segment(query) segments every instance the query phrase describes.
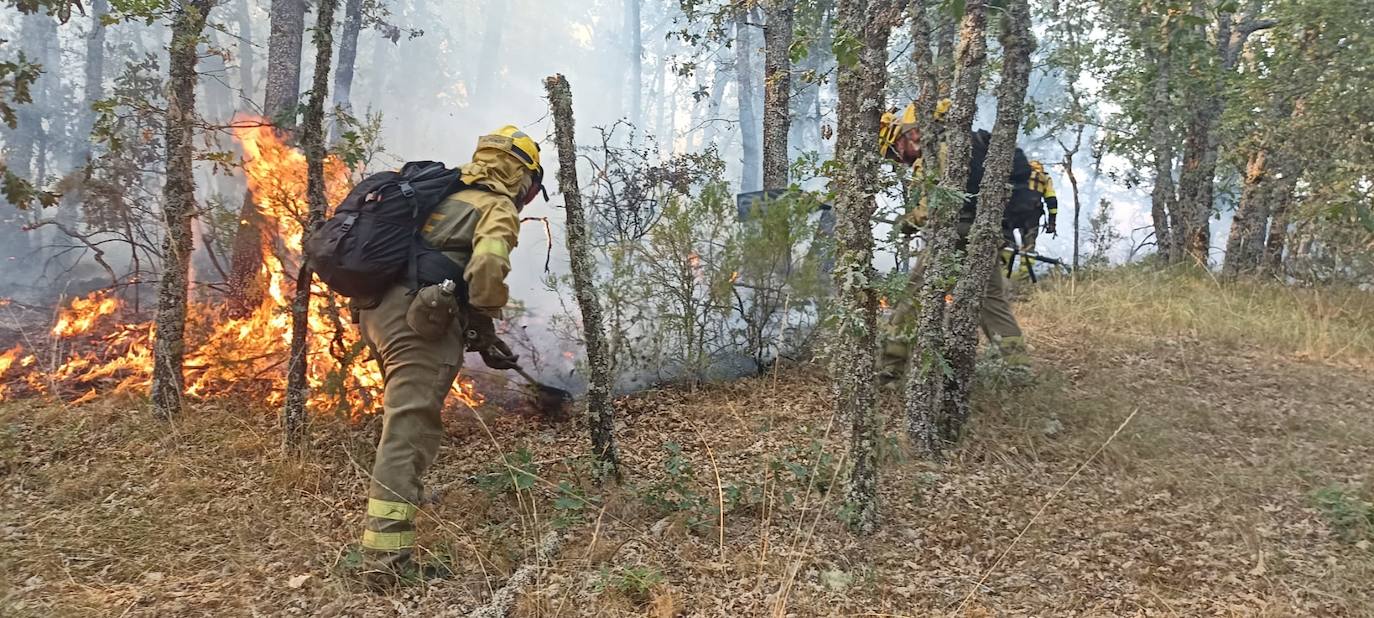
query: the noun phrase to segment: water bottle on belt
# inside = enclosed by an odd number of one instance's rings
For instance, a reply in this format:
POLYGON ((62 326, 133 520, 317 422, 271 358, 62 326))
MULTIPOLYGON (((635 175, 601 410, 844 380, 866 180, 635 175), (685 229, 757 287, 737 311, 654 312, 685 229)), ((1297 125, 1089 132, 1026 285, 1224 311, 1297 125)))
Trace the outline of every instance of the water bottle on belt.
POLYGON ((455 296, 457 286, 454 281, 446 279, 442 282, 420 288, 416 293, 409 306, 406 317, 408 325, 417 333, 426 338, 440 338, 446 333, 459 311, 458 301, 455 296))

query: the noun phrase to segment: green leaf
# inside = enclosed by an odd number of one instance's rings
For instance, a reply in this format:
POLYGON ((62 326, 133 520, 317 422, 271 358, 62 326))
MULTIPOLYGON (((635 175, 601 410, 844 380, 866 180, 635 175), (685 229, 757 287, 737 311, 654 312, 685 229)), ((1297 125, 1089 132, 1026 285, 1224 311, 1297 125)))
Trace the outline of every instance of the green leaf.
POLYGON ((855 68, 858 64, 863 45, 861 40, 847 31, 836 31, 832 46, 832 51, 839 65, 845 68, 855 68))

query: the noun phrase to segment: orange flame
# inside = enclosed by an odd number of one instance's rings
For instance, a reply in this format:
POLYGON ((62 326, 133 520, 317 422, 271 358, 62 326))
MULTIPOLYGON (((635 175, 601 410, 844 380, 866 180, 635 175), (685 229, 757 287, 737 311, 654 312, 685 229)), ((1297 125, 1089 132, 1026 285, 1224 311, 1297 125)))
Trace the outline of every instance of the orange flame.
POLYGON ((87 332, 102 317, 110 315, 120 308, 121 300, 108 296, 108 291, 102 290, 91 293, 87 297, 73 299, 69 307, 59 313, 58 318, 50 333, 56 337, 70 337, 87 332))
MULTIPOLYGON (((244 172, 270 236, 263 249, 263 278, 268 282, 266 299, 255 311, 243 318, 225 318, 213 303, 195 303, 188 307, 187 338, 189 346, 184 359, 186 393, 194 398, 231 392, 268 393, 265 402, 276 406, 284 400, 285 367, 291 339, 290 307, 294 296, 295 274, 300 267, 304 220, 308 217, 306 160, 302 152, 284 143, 263 119, 240 117, 232 132, 244 149, 244 172)), ((374 363, 368 362, 355 335, 346 328, 339 314, 344 302, 320 283, 312 280, 309 317, 310 335, 307 379, 310 406, 317 410, 346 410, 353 416, 369 413, 381 399, 382 378, 374 363)), ((50 384, 70 384, 79 389, 78 402, 90 399, 93 394, 146 389, 151 380, 153 327, 151 322, 119 325, 85 343, 90 345, 74 351, 47 376, 32 370, 23 380, 33 392, 46 393, 50 384)), ((114 313, 122 306, 119 300, 101 292, 76 300, 61 313, 51 332, 56 338, 88 333, 103 317, 114 313)), ((339 203, 350 189, 349 172, 342 161, 331 157, 325 161, 326 195, 330 203, 339 203)), ((484 399, 470 379, 462 376, 452 389, 456 397, 471 405, 481 405, 484 399)), ((23 349, 17 346, 0 356, 0 377, 9 370, 23 349)), ((18 361, 22 368, 33 364, 36 360, 32 354, 18 361)), ((0 385, 0 399, 9 394, 0 385)))

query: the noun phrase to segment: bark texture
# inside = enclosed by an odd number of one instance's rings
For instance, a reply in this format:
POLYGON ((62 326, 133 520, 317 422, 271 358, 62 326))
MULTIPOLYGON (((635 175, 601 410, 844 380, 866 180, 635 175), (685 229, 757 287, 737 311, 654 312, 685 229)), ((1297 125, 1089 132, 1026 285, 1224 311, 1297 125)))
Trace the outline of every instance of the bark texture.
MULTIPOLYGON (((1159 32, 1156 36, 1146 28, 1145 39, 1155 39, 1154 45, 1149 48, 1154 71, 1151 87, 1149 141, 1154 162, 1154 183, 1151 195, 1151 215, 1154 229, 1157 255, 1169 258, 1173 250, 1173 236, 1170 215, 1176 209, 1176 196, 1173 176, 1174 166, 1173 134, 1170 120, 1171 38, 1171 23, 1166 15, 1160 18, 1159 32)), ((1142 23, 1150 24, 1149 14, 1142 16, 1142 23)))
POLYGON ((788 141, 790 122, 791 67, 790 48, 793 37, 793 0, 771 0, 766 6, 766 24, 764 29, 765 47, 765 81, 762 154, 763 186, 764 190, 785 189, 788 185, 788 141))
MULTIPOLYGON (((338 60, 334 76, 334 85, 333 104, 336 109, 348 114, 352 114, 351 89, 354 77, 358 42, 362 19, 362 0, 347 0, 344 10, 344 16, 340 35, 338 60)), ((335 121, 331 126, 329 142, 334 143, 339 137, 339 125, 335 121)))
POLYGON ((1207 266, 1210 254, 1210 219, 1214 213, 1215 176, 1219 153, 1221 119, 1226 103, 1226 80, 1235 70, 1243 47, 1251 33, 1274 26, 1274 22, 1257 20, 1259 3, 1252 0, 1240 16, 1224 10, 1216 14, 1215 53, 1204 68, 1212 74, 1189 107, 1193 110, 1184 142, 1184 154, 1179 185, 1179 198, 1170 255, 1175 262, 1188 258, 1200 265, 1207 266))
MULTIPOLYGON (((940 96, 940 68, 936 65, 933 53, 934 42, 931 21, 931 13, 939 14, 940 6, 931 0, 913 0, 910 5, 911 31, 913 49, 911 58, 917 69, 920 91, 915 101, 918 113, 917 121, 922 143, 922 172, 927 178, 938 177, 939 172, 938 150, 941 137, 933 116, 940 96)), ((927 184, 922 181, 919 186, 927 184)))
MULTIPOLYGON (((267 80, 263 111, 264 115, 285 130, 293 129, 296 121, 296 109, 300 88, 300 72, 306 5, 304 0, 273 0, 271 8, 271 28, 269 40, 267 80)), ((265 287, 262 282, 263 250, 265 240, 264 221, 250 192, 246 192, 240 211, 239 222, 232 248, 228 309, 231 315, 242 316, 249 314, 261 304, 265 296, 265 287)))
MULTIPOLYGON (((920 309, 913 355, 909 366, 904 405, 908 432, 914 446, 930 458, 942 456, 944 443, 941 432, 942 402, 949 366, 944 354, 948 283, 959 271, 956 255, 958 237, 956 224, 962 200, 933 195, 929 201, 930 216, 925 230, 929 243, 929 255, 918 299, 920 309)), ((986 57, 986 5, 984 0, 968 0, 959 29, 959 40, 955 53, 955 69, 951 108, 946 116, 947 156, 940 183, 943 193, 964 191, 970 174, 971 128, 976 109, 976 99, 986 57)))
MULTIPOLYGON (((324 174, 326 152, 324 134, 324 103, 327 96, 333 45, 333 17, 339 0, 317 0, 317 23, 312 35, 316 53, 313 79, 301 129, 301 139, 307 163, 307 197, 309 210, 303 229, 302 247, 321 224, 328 208, 324 174)), ((309 318, 312 272, 307 261, 303 259, 296 278, 292 309, 292 332, 288 365, 285 404, 282 417, 284 447, 289 450, 303 447, 306 442, 307 417, 305 406, 308 396, 309 318)))
POLYGON ((589 229, 582 203, 578 178, 571 90, 566 78, 558 74, 545 79, 545 87, 552 110, 555 129, 555 143, 559 156, 558 184, 565 204, 567 246, 570 258, 575 296, 582 316, 583 335, 587 350, 589 381, 587 396, 587 411, 593 454, 602 465, 602 474, 619 478, 618 455, 613 434, 614 418, 611 366, 600 303, 595 293, 594 282, 595 260, 591 254, 589 229))
POLYGON ((856 64, 839 66, 837 81, 838 91, 836 156, 840 170, 834 181, 836 192, 836 262, 833 274, 836 292, 835 307, 838 329, 832 363, 837 417, 850 423, 850 457, 852 467, 847 486, 847 512, 850 529, 863 535, 873 531, 877 522, 877 444, 879 439, 875 376, 878 296, 873 259, 874 243, 871 220, 876 208, 875 195, 879 189, 878 172, 880 161, 873 142, 878 131, 887 77, 887 42, 899 11, 899 3, 892 0, 841 0, 837 6, 837 31, 862 45, 856 64))
POLYGON ((979 317, 987 283, 998 262, 998 250, 1002 242, 1001 224, 1003 213, 1011 195, 1011 188, 1006 179, 1010 176, 1017 137, 1022 120, 1030 70, 1030 55, 1035 45, 1031 30, 1030 10, 1027 0, 1008 0, 1000 41, 1003 52, 1001 79, 997 89, 997 115, 991 134, 984 173, 979 189, 978 209, 969 238, 964 272, 955 285, 950 313, 946 356, 953 370, 953 384, 946 384, 943 399, 942 435, 946 442, 955 442, 970 414, 970 398, 975 373, 979 317))
POLYGON ((740 192, 756 191, 762 188, 761 175, 761 148, 759 119, 755 103, 756 86, 754 68, 757 45, 749 19, 750 12, 742 6, 735 11, 735 64, 738 117, 743 150, 740 192))
POLYGON ((155 322, 154 364, 150 395, 154 413, 160 419, 169 419, 180 411, 184 386, 183 372, 184 342, 190 257, 192 249, 192 223, 196 210, 193 170, 193 131, 195 107, 197 48, 213 0, 187 0, 177 6, 173 23, 169 59, 165 137, 167 157, 165 182, 163 188, 163 214, 167 232, 163 245, 164 265, 158 288, 158 301, 155 322))

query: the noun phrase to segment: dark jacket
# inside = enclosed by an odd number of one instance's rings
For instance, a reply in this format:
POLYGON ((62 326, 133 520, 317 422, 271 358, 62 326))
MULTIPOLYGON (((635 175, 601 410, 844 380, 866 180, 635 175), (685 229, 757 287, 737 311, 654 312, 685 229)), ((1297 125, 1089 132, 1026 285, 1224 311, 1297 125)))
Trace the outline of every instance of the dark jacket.
MULTIPOLYGON (((988 152, 991 135, 987 130, 973 130, 970 169, 966 192, 971 195, 965 202, 960 214, 960 221, 972 221, 975 217, 977 205, 977 193, 980 189, 985 169, 985 160, 988 152)), ((1029 181, 1032 170, 1024 152, 1018 146, 1014 153, 1009 181, 1013 186, 1013 200, 1018 191, 1029 191, 1029 181)))

